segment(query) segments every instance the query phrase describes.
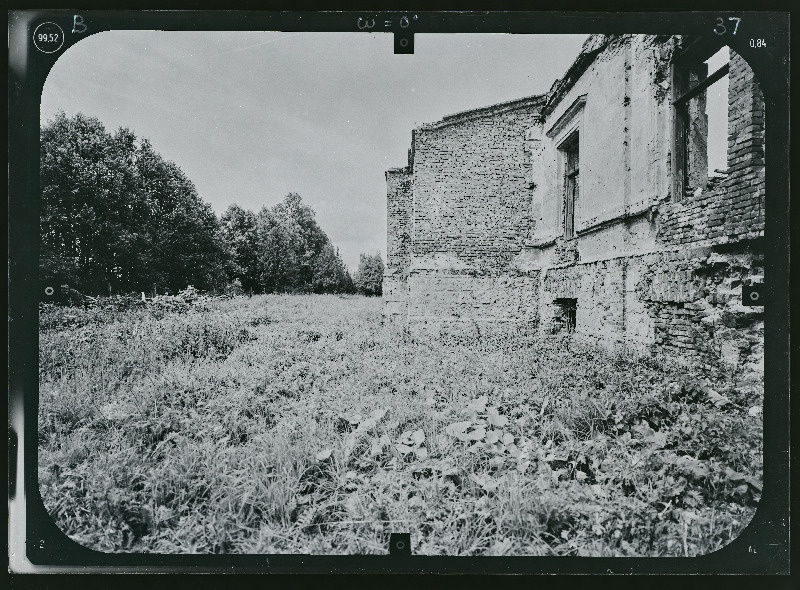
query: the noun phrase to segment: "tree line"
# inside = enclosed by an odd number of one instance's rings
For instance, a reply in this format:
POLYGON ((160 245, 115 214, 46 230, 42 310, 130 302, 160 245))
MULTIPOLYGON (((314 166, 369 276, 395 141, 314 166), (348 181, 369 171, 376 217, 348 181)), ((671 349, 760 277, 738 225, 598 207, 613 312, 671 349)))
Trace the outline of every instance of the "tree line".
POLYGON ((62 111, 41 128, 40 281, 58 286, 64 284, 90 295, 152 291, 175 293, 190 284, 202 290, 220 291, 234 287, 252 293, 346 293, 381 294, 383 264, 380 255, 361 255, 359 268, 352 277, 331 241, 315 220, 314 211, 295 193, 290 193, 279 204, 253 212, 232 204, 219 218, 201 198, 192 182, 177 165, 158 154, 147 139, 139 139, 126 127, 110 134, 98 119, 80 113, 68 118, 62 111))

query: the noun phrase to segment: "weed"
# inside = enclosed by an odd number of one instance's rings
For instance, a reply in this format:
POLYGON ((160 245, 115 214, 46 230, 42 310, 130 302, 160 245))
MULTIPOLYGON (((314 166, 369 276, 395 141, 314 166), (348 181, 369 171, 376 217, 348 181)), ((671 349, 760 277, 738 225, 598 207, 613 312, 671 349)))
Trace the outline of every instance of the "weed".
POLYGON ((761 391, 739 391, 734 375, 709 384, 665 360, 621 350, 608 351, 570 336, 546 336, 529 329, 499 331, 472 324, 460 332, 437 327, 430 338, 382 326, 380 298, 276 295, 142 305, 135 300, 103 301, 85 309, 42 306, 40 313, 39 489, 52 518, 75 540, 100 551, 235 553, 385 553, 390 531, 413 530, 414 553, 436 555, 602 555, 606 556, 697 555, 714 551, 734 539, 752 517, 761 494, 761 391))

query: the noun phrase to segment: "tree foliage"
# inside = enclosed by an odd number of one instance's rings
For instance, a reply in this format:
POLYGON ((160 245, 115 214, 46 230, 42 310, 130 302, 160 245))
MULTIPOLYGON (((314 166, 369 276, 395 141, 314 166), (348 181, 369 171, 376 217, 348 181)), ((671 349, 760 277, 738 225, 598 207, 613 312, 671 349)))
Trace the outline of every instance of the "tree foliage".
POLYGON ((175 164, 164 160, 145 139, 139 142, 129 129, 120 129, 111 135, 97 119, 81 114, 69 118, 62 112, 40 129, 41 149, 40 279, 65 282, 88 294, 150 289, 154 283, 163 289, 178 290, 190 283, 205 290, 225 282, 228 259, 217 219, 210 207, 200 199, 193 184, 175 164))
POLYGON ((348 293, 353 291, 352 280, 342 260, 325 233, 316 222, 313 210, 304 204, 300 196, 292 192, 272 208, 264 207, 256 214, 232 204, 221 218, 227 243, 232 245, 235 267, 244 288, 255 292, 272 293, 281 292, 348 293))
POLYGON ((370 296, 375 295, 379 296, 382 295, 382 285, 384 269, 384 265, 379 252, 374 255, 362 254, 360 256, 359 266, 354 276, 354 284, 359 293, 370 296))
POLYGON ((259 262, 259 242, 257 230, 257 218, 251 211, 243 209, 234 203, 221 216, 222 231, 230 259, 230 272, 234 278, 238 278, 243 291, 259 291, 259 283, 257 270, 259 262))
POLYGON ((82 114, 69 118, 62 111, 41 129, 41 221, 40 279, 52 284, 68 284, 86 294, 150 291, 155 285, 159 292, 176 292, 190 284, 205 290, 236 283, 242 291, 261 293, 291 292, 354 293, 353 280, 334 246, 315 220, 314 211, 292 192, 272 208, 264 207, 257 213, 232 204, 219 219, 198 194, 194 185, 177 165, 161 157, 146 139, 138 140, 130 130, 122 128, 112 135, 99 120, 82 114))

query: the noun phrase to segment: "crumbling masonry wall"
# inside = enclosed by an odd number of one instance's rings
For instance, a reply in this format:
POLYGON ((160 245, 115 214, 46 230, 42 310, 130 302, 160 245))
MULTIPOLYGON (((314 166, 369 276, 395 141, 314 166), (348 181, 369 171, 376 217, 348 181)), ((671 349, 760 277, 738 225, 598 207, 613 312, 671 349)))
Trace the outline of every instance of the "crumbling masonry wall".
POLYGON ((412 178, 410 167, 390 169, 386 174, 388 191, 387 196, 388 217, 387 222, 387 260, 383 285, 383 296, 385 304, 385 313, 390 317, 407 315, 408 275, 410 259, 411 229, 412 178))
POLYGON ((741 285, 764 282, 764 261, 763 254, 765 177, 764 158, 764 99, 752 70, 741 56, 731 50, 729 82, 727 174, 723 179, 681 199, 663 203, 659 209, 657 240, 665 248, 679 248, 672 255, 663 255, 648 277, 653 286, 642 299, 648 303, 648 312, 655 320, 656 345, 668 351, 673 350, 707 367, 719 361, 741 368, 745 379, 763 382, 763 307, 741 305, 741 285), (687 256, 687 252, 700 252, 699 256, 687 256))
POLYGON ((510 321, 535 323, 538 316, 538 271, 519 271, 511 268, 511 263, 523 247, 531 222, 530 193, 528 187, 529 159, 524 150, 517 149, 525 142, 526 129, 535 124, 541 102, 539 96, 449 117, 438 123, 414 130, 411 195, 409 201, 398 172, 389 172, 389 246, 387 280, 391 293, 391 310, 399 309, 398 299, 405 294, 405 309, 409 319, 416 322, 434 322, 443 318, 453 321, 510 321), (393 231, 403 232, 411 238, 408 247, 399 245, 393 231), (401 202, 411 204, 411 211, 402 211, 395 206, 401 202), (404 293, 394 277, 401 277, 407 287, 404 293))
POLYGON ((750 67, 733 50, 730 57, 727 175, 706 180, 689 195, 673 195, 673 114, 670 69, 672 58, 690 41, 679 37, 594 35, 588 39, 579 58, 547 94, 455 115, 414 131, 409 166, 387 172, 389 224, 387 272, 384 283, 387 315, 409 324, 447 321, 535 325, 544 334, 563 328, 564 303, 575 304, 575 333, 604 342, 663 352, 709 370, 722 364, 739 367, 753 384, 763 378, 763 308, 742 306, 741 285, 763 281, 764 189, 764 100, 750 67), (564 237, 562 142, 578 134, 580 161, 580 193, 575 205, 575 237, 564 237))
POLYGON ((649 316, 653 318, 655 345, 674 356, 690 359, 709 371, 720 362, 763 377, 763 308, 755 306, 743 306, 741 300, 741 286, 749 282, 760 282, 763 278, 763 255, 747 246, 740 246, 722 253, 712 246, 662 252, 650 259, 647 270, 636 287, 641 300, 645 302, 649 316))
POLYGON ((765 175, 764 162, 764 100, 751 69, 739 55, 731 51, 729 83, 729 121, 728 125, 727 176, 715 186, 662 206, 660 226, 658 236, 662 243, 672 245, 699 244, 723 244, 757 239, 763 236, 765 175))
POLYGON ((413 259, 424 259, 436 254, 445 254, 476 270, 490 273, 504 271, 511 260, 522 248, 524 238, 531 224, 529 194, 526 175, 528 160, 523 149, 526 129, 534 124, 542 100, 535 98, 498 106, 488 111, 452 117, 417 130, 414 137, 413 237, 411 251, 413 259))

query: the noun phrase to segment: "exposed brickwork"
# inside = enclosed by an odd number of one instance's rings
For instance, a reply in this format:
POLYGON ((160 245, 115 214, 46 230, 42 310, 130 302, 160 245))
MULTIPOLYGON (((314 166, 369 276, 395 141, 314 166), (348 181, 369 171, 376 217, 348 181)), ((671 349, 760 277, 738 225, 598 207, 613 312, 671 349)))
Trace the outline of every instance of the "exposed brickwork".
POLYGON ((580 253, 578 247, 578 239, 570 239, 558 238, 555 243, 555 248, 554 265, 574 264, 579 261, 580 253))
POLYGON ((534 322, 538 321, 537 295, 539 278, 539 272, 514 275, 477 276, 469 274, 434 272, 416 272, 409 279, 408 314, 416 319, 445 318, 450 320, 473 319, 505 321, 523 321, 534 322))
POLYGON ((604 340, 621 340, 624 333, 624 295, 626 260, 616 259, 550 269, 546 270, 541 293, 543 326, 545 330, 551 330, 558 327, 558 322, 554 322, 560 311, 557 301, 564 298, 577 298, 577 314, 576 333, 604 340))
POLYGON ((637 288, 641 299, 646 305, 655 327, 655 345, 680 357, 690 358, 707 369, 711 369, 721 361, 731 365, 743 365, 751 352, 763 355, 763 349, 751 350, 754 336, 761 339, 758 348, 763 346, 763 307, 743 307, 741 300, 741 285, 763 280, 763 259, 744 244, 735 250, 721 253, 715 248, 703 248, 680 250, 650 255, 647 270, 637 288))
POLYGON ((412 190, 413 178, 409 168, 401 168, 387 171, 386 175, 388 188, 387 197, 388 216, 387 223, 387 256, 386 273, 402 280, 407 279, 410 261, 410 255, 409 250, 411 241, 410 237, 411 225, 410 214, 413 195, 412 190))
POLYGON ((654 346, 673 356, 689 360, 708 370, 722 362, 732 365, 743 365, 751 351, 763 355, 763 307, 743 307, 740 298, 742 284, 763 281, 763 258, 747 245, 741 245, 737 250, 720 253, 716 247, 678 249, 547 269, 542 283, 540 320, 545 331, 557 328, 558 299, 577 298, 577 333, 603 341, 625 342, 630 346, 642 348, 654 346))
POLYGON ((387 170, 386 177, 388 190, 387 195, 388 218, 387 223, 387 260, 383 288, 383 294, 386 305, 386 313, 390 316, 403 316, 407 313, 408 277, 410 261, 412 192, 413 180, 410 167, 387 170))
POLYGON ((526 129, 534 125, 542 100, 532 99, 506 109, 472 118, 449 120, 416 130, 414 147, 414 201, 412 255, 419 258, 442 252, 483 271, 503 272, 520 249, 531 224, 530 207, 530 192, 526 179, 528 160, 524 149, 526 129))
MULTIPOLYGON (((763 376, 763 308, 741 305, 741 285, 763 280, 764 100, 751 70, 740 56, 731 51, 729 82, 728 168, 726 177, 705 182, 704 188, 677 200, 673 197, 670 159, 673 150, 670 63, 682 39, 650 36, 594 36, 586 42, 582 55, 546 97, 531 97, 455 115, 413 131, 408 167, 387 172, 389 225, 387 272, 383 286, 389 315, 436 330, 447 323, 475 333, 485 333, 488 325, 536 327, 545 333, 565 327, 565 309, 575 309, 575 333, 602 341, 664 352, 710 371, 722 363, 746 368, 750 376, 763 376), (576 238, 564 239, 563 144, 575 132, 580 140, 580 192, 575 201, 576 238)), ((703 150, 705 138, 699 137, 693 150, 703 150)))
POLYGON ((764 100, 751 69, 739 55, 731 51, 729 82, 728 166, 728 176, 712 189, 686 196, 683 200, 661 206, 658 239, 667 244, 691 244, 704 243, 719 244, 756 238, 764 235, 764 191, 765 181, 764 158, 764 100))

